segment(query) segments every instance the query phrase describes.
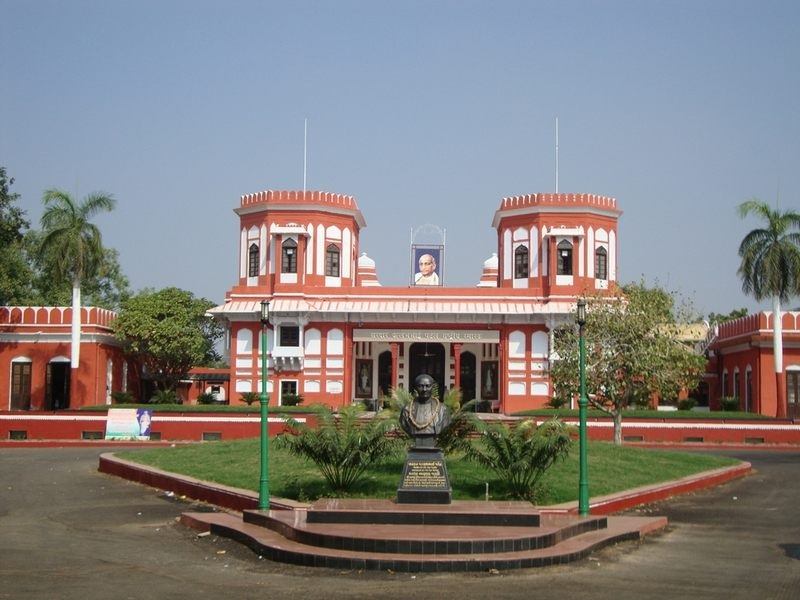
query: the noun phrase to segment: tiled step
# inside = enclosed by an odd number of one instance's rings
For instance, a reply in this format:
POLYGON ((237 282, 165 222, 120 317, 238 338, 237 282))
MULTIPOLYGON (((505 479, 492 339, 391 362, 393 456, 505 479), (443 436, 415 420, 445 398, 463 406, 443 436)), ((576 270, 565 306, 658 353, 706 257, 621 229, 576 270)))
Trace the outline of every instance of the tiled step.
POLYGON ((267 528, 280 534, 286 538, 306 545, 345 550, 380 553, 417 554, 484 554, 528 550, 552 546, 574 536, 605 528, 607 524, 607 517, 590 517, 579 519, 572 517, 544 515, 542 526, 505 525, 501 526, 471 525, 391 524, 363 524, 359 518, 356 523, 330 523, 308 522, 312 512, 300 511, 243 511, 244 522, 267 528))
POLYGON ((666 518, 612 517, 608 519, 607 527, 572 537, 548 547, 517 551, 462 554, 448 552, 409 554, 338 549, 307 545, 284 537, 275 531, 246 522, 239 517, 224 513, 185 513, 184 522, 198 528, 206 527, 213 533, 239 541, 270 560, 298 565, 348 569, 390 570, 401 572, 470 571, 500 570, 535 567, 566 563, 585 557, 592 551, 615 542, 637 539, 648 533, 666 526, 666 518))
POLYGON ((409 525, 414 524, 441 525, 536 526, 540 524, 540 512, 529 503, 517 501, 491 501, 487 502, 455 501, 447 505, 404 504, 384 499, 346 499, 324 499, 314 502, 308 509, 307 522, 312 523, 349 523, 409 525))

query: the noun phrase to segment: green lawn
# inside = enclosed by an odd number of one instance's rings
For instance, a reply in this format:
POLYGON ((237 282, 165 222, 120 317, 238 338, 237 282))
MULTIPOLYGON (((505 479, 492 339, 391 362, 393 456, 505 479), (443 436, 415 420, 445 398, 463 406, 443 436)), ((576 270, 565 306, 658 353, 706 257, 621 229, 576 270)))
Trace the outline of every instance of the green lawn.
MULTIPOLYGON (((589 448, 590 495, 595 496, 678 478, 706 470, 736 464, 736 460, 717 456, 626 447, 616 447, 609 443, 591 442, 589 448)), ((231 486, 257 491, 259 476, 259 439, 227 441, 118 452, 118 456, 165 470, 231 486)), ((331 495, 315 466, 282 450, 270 447, 270 495, 305 501, 331 495)), ((447 462, 455 499, 483 499, 487 481, 491 498, 497 500, 510 499, 492 473, 460 457, 448 457, 447 462)), ((578 462, 578 447, 576 442, 567 459, 554 467, 545 475, 537 502, 544 505, 577 500, 578 462)), ((357 497, 394 498, 405 458, 401 454, 372 468, 365 479, 349 496, 357 497)))

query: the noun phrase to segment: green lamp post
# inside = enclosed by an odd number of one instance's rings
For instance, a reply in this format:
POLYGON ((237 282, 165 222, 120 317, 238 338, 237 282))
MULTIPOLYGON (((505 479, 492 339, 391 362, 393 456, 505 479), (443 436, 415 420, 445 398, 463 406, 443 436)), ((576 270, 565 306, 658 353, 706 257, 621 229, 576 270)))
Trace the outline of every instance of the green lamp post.
POLYGON ((586 391, 586 354, 584 334, 584 326, 586 322, 586 302, 584 298, 580 298, 577 302, 576 320, 579 326, 579 368, 580 374, 579 407, 579 516, 585 516, 589 515, 589 491, 587 445, 587 411, 588 399, 586 391))
POLYGON ((269 461, 268 446, 268 409, 267 386, 267 331, 269 312, 269 300, 262 300, 260 305, 261 339, 261 374, 260 419, 261 425, 260 429, 261 457, 258 506, 259 510, 269 510, 269 474, 268 465, 269 461))

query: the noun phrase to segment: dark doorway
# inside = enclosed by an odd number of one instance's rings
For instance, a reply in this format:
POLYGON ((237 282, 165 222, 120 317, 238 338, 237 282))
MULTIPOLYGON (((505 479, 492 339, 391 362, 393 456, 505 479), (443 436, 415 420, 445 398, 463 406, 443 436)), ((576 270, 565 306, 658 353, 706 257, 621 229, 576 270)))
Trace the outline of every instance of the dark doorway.
POLYGON ((47 365, 46 379, 45 410, 62 410, 69 408, 70 370, 70 362, 52 362, 47 365))
POLYGON ((445 392, 444 380, 445 356, 443 344, 433 343, 415 343, 410 346, 409 353, 410 358, 409 389, 413 386, 414 381, 419 374, 427 374, 431 376, 437 384, 440 396, 445 392))
POLYGON ((12 362, 11 398, 10 407, 11 410, 30 410, 31 382, 31 362, 12 362))
POLYGON ((788 371, 786 374, 787 417, 794 419, 800 417, 800 371, 788 371))
POLYGON ((462 393, 462 402, 465 403, 476 398, 476 358, 474 354, 470 352, 465 352, 461 354, 460 373, 460 381, 462 393))
POLYGON ((392 384, 392 360, 391 351, 383 351, 378 358, 378 385, 381 396, 390 396, 392 384))

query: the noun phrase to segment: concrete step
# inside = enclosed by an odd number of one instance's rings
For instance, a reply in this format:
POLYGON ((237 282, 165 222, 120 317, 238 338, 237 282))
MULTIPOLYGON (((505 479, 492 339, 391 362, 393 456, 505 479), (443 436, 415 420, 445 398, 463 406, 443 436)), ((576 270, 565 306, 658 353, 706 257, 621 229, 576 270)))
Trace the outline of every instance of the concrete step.
MULTIPOLYGON (((244 521, 241 517, 225 513, 184 513, 183 522, 187 525, 241 542, 268 559, 291 564, 346 569, 392 570, 398 572, 477 571, 517 569, 562 564, 586 557, 594 550, 621 541, 641 539, 645 535, 664 528, 668 522, 664 517, 607 517, 607 527, 573 536, 546 547, 521 550, 464 553, 451 551, 451 546, 446 546, 446 552, 420 553, 379 552, 363 550, 330 548, 306 544, 286 537, 268 528, 244 521)), ((427 526, 426 538, 434 540, 440 534, 452 541, 452 537, 458 530, 445 530, 438 526, 427 526)), ((458 539, 459 543, 472 541, 468 539, 458 539)), ((461 533, 469 535, 468 528, 461 533)))

